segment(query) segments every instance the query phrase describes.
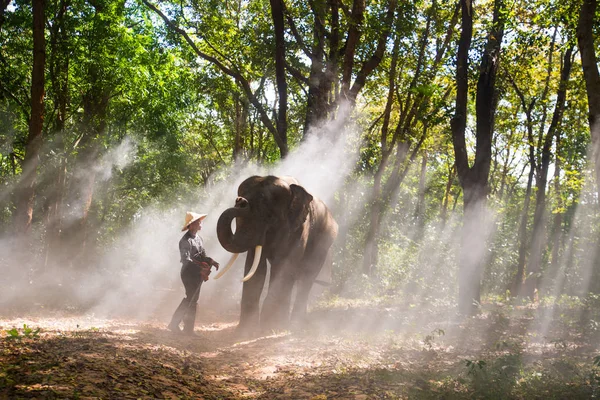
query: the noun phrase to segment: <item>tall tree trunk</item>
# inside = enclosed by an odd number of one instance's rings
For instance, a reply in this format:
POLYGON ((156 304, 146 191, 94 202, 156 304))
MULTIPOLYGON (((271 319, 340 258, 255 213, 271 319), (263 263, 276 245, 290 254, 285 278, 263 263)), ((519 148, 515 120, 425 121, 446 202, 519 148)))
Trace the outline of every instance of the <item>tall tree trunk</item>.
MULTIPOLYGON (((94 195, 98 162, 102 138, 106 131, 107 125, 107 115, 111 89, 104 79, 103 71, 96 65, 90 65, 87 72, 90 86, 82 97, 83 117, 80 124, 81 136, 76 144, 77 156, 72 170, 73 176, 69 185, 74 223, 66 229, 65 239, 73 253, 68 255, 70 263, 79 267, 90 263, 86 260, 81 260, 88 252, 89 224, 88 219, 94 195)), ((111 22, 105 19, 102 7, 97 7, 94 23, 98 29, 105 29, 105 25, 111 22)), ((93 44, 89 50, 91 55, 96 56, 93 44)))
POLYGON ((248 106, 244 98, 236 97, 234 101, 235 107, 235 119, 234 123, 235 129, 235 134, 233 150, 233 159, 237 161, 238 160, 243 149, 244 137, 246 130, 248 115, 248 106))
POLYGON ((554 166, 554 191, 557 201, 556 207, 558 211, 554 213, 552 233, 552 242, 551 265, 552 271, 557 271, 559 267, 559 256, 561 248, 563 233, 562 225, 564 212, 562 211, 563 205, 560 181, 560 175, 561 167, 560 156, 561 144, 560 131, 558 131, 556 135, 556 156, 554 166))
POLYGON ((571 67, 572 48, 568 48, 565 52, 563 59, 561 74, 555 107, 551 123, 544 138, 541 157, 541 161, 536 178, 536 201, 534 215, 532 234, 532 242, 531 253, 529 263, 529 273, 525 288, 525 295, 533 299, 539 285, 543 253, 546 243, 546 191, 549 167, 551 156, 551 146, 558 131, 565 110, 566 94, 569 77, 570 77, 571 67))
POLYGON ((408 156, 410 148, 408 143, 402 141, 396 143, 396 152, 394 164, 390 176, 381 188, 380 199, 371 215, 373 219, 369 232, 372 236, 373 240, 366 242, 365 249, 365 255, 369 255, 371 262, 371 267, 370 274, 374 275, 374 268, 377 264, 378 258, 378 248, 377 239, 386 209, 393 207, 400 187, 414 162, 427 136, 428 128, 427 123, 423 123, 423 132, 421 137, 408 156))
POLYGON ((95 167, 99 160, 99 141, 106 131, 106 118, 109 102, 108 88, 103 87, 103 82, 92 78, 93 86, 84 96, 84 115, 83 122, 84 136, 80 143, 81 149, 78 156, 74 172, 79 177, 74 180, 76 194, 80 206, 78 218, 78 224, 75 228, 78 253, 78 257, 83 254, 88 244, 88 218, 94 194, 96 179, 96 171, 95 167))
POLYGON ((455 163, 460 183, 464 193, 464 217, 461 246, 461 253, 458 277, 459 294, 458 303, 459 311, 468 314, 473 312, 473 300, 480 300, 480 277, 481 269, 477 264, 480 260, 468 260, 463 255, 467 253, 469 234, 467 223, 470 219, 468 214, 472 212, 468 204, 471 204, 472 196, 469 191, 471 186, 468 179, 470 175, 465 137, 467 118, 468 92, 468 54, 471 44, 473 29, 473 17, 472 2, 468 0, 461 0, 461 31, 459 40, 456 64, 456 89, 455 114, 451 121, 451 127, 455 157, 455 163))
MULTIPOLYGON (((586 85, 589 112, 588 116, 590 128, 592 145, 591 156, 594 168, 596 183, 596 194, 600 199, 600 74, 598 68, 598 61, 595 53, 594 32, 594 19, 596 15, 597 4, 597 0, 583 0, 580 12, 577 30, 577 35, 578 45, 581 55, 581 62, 586 85)), ((597 243, 596 249, 596 254, 590 257, 596 260, 592 274, 592 282, 600 272, 600 243, 597 243)), ((599 288, 595 287, 591 289, 599 292, 599 288)))
POLYGON ((515 296, 520 294, 522 285, 525 281, 525 268, 527 260, 529 245, 528 235, 529 211, 531 200, 531 195, 533 184, 533 178, 535 174, 535 160, 533 143, 530 139, 529 144, 530 149, 529 160, 529 171, 523 207, 521 213, 519 225, 518 240, 519 247, 518 252, 517 270, 511 289, 511 294, 515 296))
POLYGON ((593 35, 594 21, 597 5, 597 0, 583 0, 580 12, 577 30, 577 38, 579 50, 581 54, 581 61, 586 87, 588 103, 589 115, 588 114, 592 143, 592 159, 594 164, 598 195, 600 195, 600 89, 600 74, 598 68, 593 35))
POLYGON ((564 214, 560 180, 561 173, 560 150, 560 132, 556 133, 556 160, 554 164, 553 189, 557 200, 555 207, 557 211, 553 213, 552 227, 550 231, 551 235, 549 240, 550 254, 550 260, 549 271, 545 275, 546 287, 554 286, 555 293, 562 293, 557 290, 559 282, 556 280, 562 278, 564 270, 561 266, 564 261, 563 256, 565 253, 564 249, 565 233, 563 227, 563 218, 564 214))
POLYGON ((202 51, 191 38, 187 31, 181 28, 154 5, 147 0, 141 0, 145 5, 156 13, 167 25, 172 30, 183 37, 196 55, 212 64, 225 74, 233 78, 243 91, 249 102, 256 110, 262 123, 272 135, 279 149, 281 158, 286 157, 289 151, 287 144, 279 135, 277 128, 269 117, 267 110, 257 97, 253 91, 250 82, 241 72, 244 69, 234 65, 230 65, 229 60, 221 60, 213 56, 202 51))
MULTIPOLYGON (((313 37, 313 45, 308 55, 311 60, 310 72, 306 83, 308 87, 307 104, 307 108, 304 125, 304 138, 308 137, 309 130, 316 126, 325 119, 329 111, 329 93, 333 79, 333 72, 334 64, 324 62, 325 56, 326 31, 323 24, 325 15, 323 8, 318 8, 319 3, 310 3, 315 5, 312 8, 314 18, 313 37)), ((336 0, 332 0, 327 3, 332 11, 332 23, 335 23, 334 27, 339 27, 338 14, 339 5, 336 0)), ((336 48, 335 54, 336 60, 339 43, 339 31, 334 29, 332 38, 335 42, 336 48)), ((294 21, 289 19, 289 24, 294 28, 294 21)))
MULTIPOLYGON (((378 259, 378 251, 377 240, 384 210, 388 205, 408 172, 409 165, 402 169, 410 149, 411 141, 408 134, 416 125, 429 106, 429 99, 419 93, 413 101, 413 90, 420 81, 425 64, 426 52, 429 42, 431 24, 436 5, 434 1, 428 14, 426 25, 421 37, 417 64, 401 109, 399 120, 390 140, 388 138, 391 107, 394 99, 396 66, 398 61, 399 35, 395 36, 390 69, 390 80, 386 108, 384 112, 380 143, 382 151, 382 158, 375 175, 372 195, 373 203, 370 212, 369 227, 365 241, 365 248, 363 256, 363 271, 368 275, 372 275, 378 259), (383 187, 382 178, 395 146, 397 155, 390 176, 383 187)), ((429 82, 435 79, 441 61, 450 43, 458 13, 458 7, 449 24, 443 44, 437 50, 433 66, 425 75, 424 79, 429 82)), ((423 133, 418 143, 414 147, 410 159, 412 163, 426 137, 428 128, 427 123, 423 121, 423 133)), ((447 91, 445 96, 451 92, 447 91)))
POLYGON ((283 0, 270 0, 272 18, 273 18, 275 38, 275 60, 276 78, 278 97, 279 102, 276 120, 276 125, 277 133, 281 139, 282 143, 287 147, 287 124, 288 92, 285 71, 285 50, 284 27, 283 0))
POLYGON ((19 184, 15 217, 15 228, 18 233, 25 233, 30 230, 32 221, 35 196, 35 188, 39 155, 42 143, 42 139, 44 115, 45 51, 44 25, 45 21, 44 13, 45 5, 44 0, 33 0, 33 59, 31 93, 31 114, 21 177, 19 184))
POLYGON ((353 72, 355 52, 360 40, 362 32, 362 26, 364 19, 364 12, 366 8, 366 0, 354 0, 349 20, 349 25, 347 39, 345 43, 342 71, 341 92, 342 97, 347 98, 349 97, 350 84, 353 72))
POLYGON ((382 179, 392 150, 394 145, 394 138, 389 144, 388 135, 392 108, 394 101, 396 71, 400 38, 397 34, 393 46, 391 63, 388 75, 388 92, 386 104, 384 111, 380 137, 380 143, 382 154, 382 158, 375 173, 373 187, 371 195, 372 202, 369 213, 369 226, 365 240, 365 244, 363 256, 363 271, 367 276, 371 276, 374 268, 377 263, 376 245, 376 238, 379 231, 379 217, 383 210, 382 187, 382 179))
POLYGON ((56 179, 54 185, 50 185, 48 200, 48 210, 46 231, 47 235, 44 266, 47 267, 49 263, 59 264, 61 262, 58 258, 60 254, 62 225, 62 206, 66 188, 66 178, 67 166, 64 143, 64 131, 67 114, 69 73, 69 54, 67 50, 67 33, 65 27, 66 12, 70 2, 66 0, 60 0, 57 13, 50 30, 50 45, 49 64, 50 78, 53 89, 55 108, 55 117, 53 130, 55 138, 55 147, 58 157, 58 163, 54 165, 56 179))
POLYGON ((465 134, 467 122, 468 87, 468 54, 471 43, 473 28, 473 12, 471 0, 461 0, 462 19, 457 59, 456 81, 457 87, 455 114, 451 122, 451 127, 458 177, 463 189, 464 209, 463 231, 461 241, 461 253, 458 277, 459 293, 458 302, 459 312, 470 315, 476 311, 476 304, 480 302, 481 278, 485 260, 486 223, 485 225, 489 173, 491 161, 491 148, 496 101, 495 86, 499 54, 504 28, 504 17, 500 18, 501 0, 495 0, 493 24, 482 56, 477 86, 476 103, 476 131, 475 160, 473 166, 469 167, 465 134))
MULTIPOLYGON (((389 0, 383 27, 380 32, 375 50, 358 69, 355 64, 356 51, 361 42, 366 4, 366 0, 353 0, 346 40, 340 50, 339 12, 340 6, 339 0, 328 0, 327 5, 331 14, 325 14, 324 2, 310 2, 314 17, 315 24, 313 30, 313 48, 308 55, 311 60, 311 67, 309 76, 307 81, 309 90, 307 101, 307 110, 304 131, 304 139, 310 133, 312 128, 318 127, 335 112, 335 107, 340 105, 342 101, 348 101, 352 108, 359 93, 362 89, 367 79, 383 59, 389 35, 392 31, 397 0, 389 0), (336 87, 339 69, 341 69, 340 94, 337 93, 336 87), (328 33, 323 23, 329 18, 331 29, 328 33), (338 53, 342 54, 341 68, 338 67, 338 53), (327 44, 329 49, 327 60, 325 58, 326 53, 325 49, 327 44)), ((289 24, 293 26, 291 19, 289 24)))
POLYGON ((522 285, 525 281, 526 273, 526 265, 530 247, 529 242, 528 228, 529 222, 529 212, 533 182, 537 165, 535 146, 533 119, 532 112, 536 102, 536 99, 531 100, 528 105, 524 94, 513 79, 509 77, 512 85, 520 100, 526 116, 527 140, 529 147, 528 159, 529 171, 524 201, 520 219, 518 239, 519 248, 518 252, 517 271, 511 289, 512 295, 520 295, 522 285))
MULTIPOLYGON (((502 166, 502 171, 500 179, 500 187, 498 191, 498 200, 501 201, 504 197, 505 190, 507 185, 507 178, 509 170, 509 166, 510 166, 512 162, 511 153, 511 149, 510 145, 515 132, 512 128, 506 141, 510 144, 506 147, 506 157, 502 166)), ((516 115, 514 117, 516 120, 516 115)))
POLYGON ((11 1, 12 0, 0 0, 0 30, 1 32, 5 19, 5 18, 4 14, 9 5, 11 1))

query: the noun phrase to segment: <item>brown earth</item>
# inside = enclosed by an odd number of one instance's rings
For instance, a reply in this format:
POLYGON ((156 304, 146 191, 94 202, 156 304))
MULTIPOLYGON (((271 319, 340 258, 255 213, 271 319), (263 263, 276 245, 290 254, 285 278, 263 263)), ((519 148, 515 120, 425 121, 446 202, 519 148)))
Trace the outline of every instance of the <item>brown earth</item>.
POLYGON ((528 370, 548 379, 555 374, 563 377, 555 388, 542 383, 535 389, 541 396, 545 387, 560 398, 577 398, 597 391, 594 380, 577 379, 583 369, 569 372, 569 368, 590 364, 590 356, 598 351, 598 335, 581 335, 581 327, 563 323, 547 329, 534 318, 535 311, 523 310, 509 319, 499 309, 485 312, 477 317, 458 322, 448 310, 422 310, 418 312, 391 307, 346 307, 316 311, 310 314, 310 324, 291 331, 272 332, 261 336, 243 338, 235 333, 235 320, 220 321, 217 316, 204 315, 196 325, 197 338, 179 337, 166 330, 164 322, 152 321, 137 322, 54 313, 23 318, 8 317, 0 320, 0 398, 83 399, 323 399, 472 398, 479 393, 489 393, 496 398, 527 398, 529 387, 515 388, 528 370), (495 373, 511 382, 505 387, 495 373), (516 365, 521 372, 511 372, 516 365), (564 366, 560 360, 570 360, 564 366))

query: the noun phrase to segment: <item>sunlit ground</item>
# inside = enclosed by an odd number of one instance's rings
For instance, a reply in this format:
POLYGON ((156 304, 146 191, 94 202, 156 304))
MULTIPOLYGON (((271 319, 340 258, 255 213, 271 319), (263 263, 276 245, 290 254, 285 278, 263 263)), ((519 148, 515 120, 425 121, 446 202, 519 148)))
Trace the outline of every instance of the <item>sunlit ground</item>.
POLYGON ((219 315, 200 312, 196 327, 199 338, 188 338, 171 334, 161 319, 138 321, 54 312, 41 316, 1 319, 0 398, 264 398, 350 399, 395 398, 590 398, 600 395, 600 369, 593 361, 599 353, 598 311, 573 301, 548 308, 486 303, 477 317, 459 320, 450 307, 425 307, 418 309, 405 304, 346 301, 339 300, 334 303, 321 304, 311 312, 307 323, 288 330, 242 337, 235 332, 235 319, 219 321, 219 315), (554 318, 550 324, 540 318, 548 315, 554 318))

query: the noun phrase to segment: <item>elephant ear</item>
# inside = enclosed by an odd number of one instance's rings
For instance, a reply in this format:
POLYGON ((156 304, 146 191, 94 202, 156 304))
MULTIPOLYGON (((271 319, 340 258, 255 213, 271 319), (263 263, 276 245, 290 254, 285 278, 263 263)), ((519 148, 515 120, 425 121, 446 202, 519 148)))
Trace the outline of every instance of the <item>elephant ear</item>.
POLYGON ((291 184, 290 187, 292 195, 289 212, 289 219, 292 231, 297 230, 304 222, 309 212, 310 203, 312 202, 313 196, 306 191, 303 187, 295 184, 291 184))

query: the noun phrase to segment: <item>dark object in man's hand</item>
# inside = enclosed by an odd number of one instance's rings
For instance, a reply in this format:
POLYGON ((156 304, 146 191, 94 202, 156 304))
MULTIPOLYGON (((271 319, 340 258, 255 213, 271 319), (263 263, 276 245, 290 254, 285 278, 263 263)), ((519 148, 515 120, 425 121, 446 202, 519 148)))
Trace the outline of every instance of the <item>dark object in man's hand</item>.
POLYGON ((202 262, 200 265, 201 271, 200 269, 200 274, 203 280, 203 281, 207 281, 211 272, 211 266, 206 263, 207 262, 202 262))

